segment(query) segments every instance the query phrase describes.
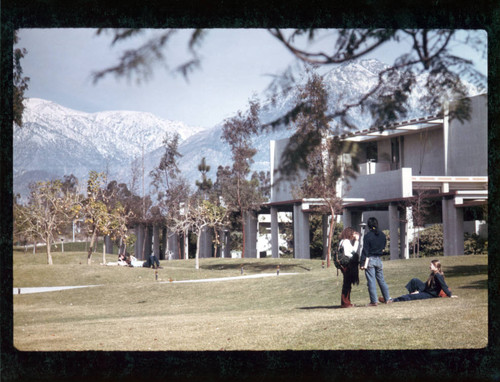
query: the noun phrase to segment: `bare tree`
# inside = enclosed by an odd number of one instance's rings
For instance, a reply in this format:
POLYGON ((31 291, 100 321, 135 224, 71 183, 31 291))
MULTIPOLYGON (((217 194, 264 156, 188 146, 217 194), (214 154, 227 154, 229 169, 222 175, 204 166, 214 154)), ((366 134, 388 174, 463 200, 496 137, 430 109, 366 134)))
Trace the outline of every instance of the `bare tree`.
POLYGON ((86 197, 79 206, 78 213, 83 216, 87 225, 88 225, 91 238, 87 256, 87 264, 91 266, 91 259, 95 244, 99 234, 102 233, 107 232, 110 221, 110 215, 108 212, 107 202, 108 200, 104 192, 104 187, 105 181, 104 174, 91 171, 89 174, 87 185, 87 193, 86 197))
POLYGON ((46 244, 47 264, 52 265, 51 245, 54 241, 56 236, 71 219, 74 214, 74 207, 77 200, 77 194, 70 192, 63 192, 62 188, 62 184, 60 180, 52 180, 54 181, 39 182, 30 186, 31 189, 28 204, 23 208, 16 208, 15 218, 17 219, 16 224, 24 235, 34 238, 38 238, 46 244))
MULTIPOLYGON (((411 208, 413 227, 424 227, 426 219, 430 212, 431 204, 429 197, 431 193, 429 190, 423 189, 417 189, 415 192, 413 197, 409 199, 405 202, 405 206, 411 208)), ((417 235, 413 237, 413 252, 415 257, 420 257, 420 229, 417 229, 417 235)))

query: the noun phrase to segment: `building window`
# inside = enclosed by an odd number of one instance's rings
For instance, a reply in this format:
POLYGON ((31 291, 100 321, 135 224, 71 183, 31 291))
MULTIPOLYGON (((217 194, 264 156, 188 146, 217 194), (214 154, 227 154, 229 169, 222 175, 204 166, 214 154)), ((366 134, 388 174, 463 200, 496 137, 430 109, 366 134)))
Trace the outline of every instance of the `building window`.
POLYGON ((367 161, 369 161, 376 162, 378 159, 378 147, 377 142, 368 142, 366 145, 366 157, 367 161))

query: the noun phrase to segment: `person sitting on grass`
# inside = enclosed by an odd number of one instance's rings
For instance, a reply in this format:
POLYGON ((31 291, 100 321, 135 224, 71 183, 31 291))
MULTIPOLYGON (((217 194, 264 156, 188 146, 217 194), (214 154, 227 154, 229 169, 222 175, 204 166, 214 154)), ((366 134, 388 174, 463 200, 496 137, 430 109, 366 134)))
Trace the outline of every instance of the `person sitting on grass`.
POLYGON ((160 263, 157 257, 153 254, 143 263, 143 267, 151 268, 163 268, 161 267, 160 267, 160 263))
MULTIPOLYGON (((440 297, 444 297, 444 296, 456 298, 457 296, 452 294, 445 281, 444 273, 441 268, 441 263, 437 260, 431 260, 430 267, 431 273, 428 279, 425 283, 418 278, 414 278, 405 286, 409 293, 393 299, 393 302, 407 301, 440 297)), ((383 296, 379 300, 383 301, 383 296)))

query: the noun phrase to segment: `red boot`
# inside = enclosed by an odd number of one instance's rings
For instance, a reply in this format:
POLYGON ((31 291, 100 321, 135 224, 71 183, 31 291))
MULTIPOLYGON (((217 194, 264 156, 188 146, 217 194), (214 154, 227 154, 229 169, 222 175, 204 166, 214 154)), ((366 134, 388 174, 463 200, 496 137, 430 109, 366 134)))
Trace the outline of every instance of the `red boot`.
POLYGON ((353 305, 350 301, 350 293, 349 293, 346 295, 342 294, 341 297, 341 308, 348 308, 353 307, 353 305))

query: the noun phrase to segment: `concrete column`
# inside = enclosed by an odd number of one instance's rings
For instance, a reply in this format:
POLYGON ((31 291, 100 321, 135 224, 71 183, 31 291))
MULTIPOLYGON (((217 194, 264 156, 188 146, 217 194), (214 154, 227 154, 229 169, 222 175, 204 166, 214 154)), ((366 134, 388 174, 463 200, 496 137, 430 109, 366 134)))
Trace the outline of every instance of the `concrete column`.
POLYGON ((463 216, 463 209, 455 207, 455 202, 453 198, 448 199, 444 197, 442 202, 443 218, 443 251, 444 256, 464 255, 464 239, 463 216))
POLYGON ((390 242, 390 259, 395 260, 399 259, 399 250, 398 246, 399 236, 398 232, 399 224, 399 214, 398 209, 396 203, 389 203, 389 220, 390 242))
POLYGON ((113 254, 113 241, 112 241, 110 236, 108 235, 107 234, 104 238, 104 240, 106 248, 106 254, 113 254))
POLYGON ((144 226, 141 222, 141 224, 136 225, 135 229, 136 233, 136 237, 135 250, 134 256, 138 259, 142 259, 142 252, 144 237, 144 226))
POLYGON ((200 258, 208 258, 212 257, 212 248, 213 244, 212 242, 213 238, 212 233, 210 228, 204 227, 201 233, 200 244, 200 250, 199 254, 200 258))
POLYGON ((245 214, 245 258, 257 258, 257 236, 258 220, 256 212, 250 211, 245 214))
POLYGON ((343 208, 342 219, 342 220, 344 228, 346 227, 350 227, 352 224, 352 211, 346 208, 344 210, 343 208))
POLYGON ((444 150, 443 148, 444 160, 444 168, 445 176, 449 176, 449 162, 448 164, 449 158, 449 132, 450 128, 449 123, 449 107, 447 103, 444 106, 443 130, 444 150))
POLYGON ((221 241, 222 245, 221 251, 222 255, 220 255, 224 258, 231 258, 231 251, 230 234, 229 230, 224 229, 222 233, 221 241))
POLYGON ((271 215, 271 240, 272 254, 272 258, 279 258, 279 230, 278 211, 276 207, 271 207, 270 211, 271 215))
POLYGON ((168 248, 171 253, 171 259, 179 259, 179 248, 178 237, 177 233, 175 233, 167 229, 167 236, 168 248))
POLYGON ((152 226, 148 225, 145 229, 145 244, 144 255, 144 259, 148 259, 150 255, 151 257, 152 251, 152 245, 153 231, 152 226))
POLYGON ((403 213, 400 220, 399 231, 400 253, 401 258, 405 259, 409 259, 409 240, 408 233, 409 225, 408 216, 411 215, 411 208, 404 208, 403 213))
POLYGON ((295 204, 293 208, 293 225, 294 239, 293 237, 294 245, 294 258, 306 259, 310 259, 310 250, 309 227, 309 217, 307 213, 303 212, 301 204, 295 204))
POLYGON ((160 228, 158 224, 154 224, 153 227, 153 253, 159 260, 160 258, 160 228))
POLYGON ((165 258, 165 254, 167 247, 167 229, 166 227, 162 227, 161 242, 161 247, 160 260, 164 260, 165 258))

